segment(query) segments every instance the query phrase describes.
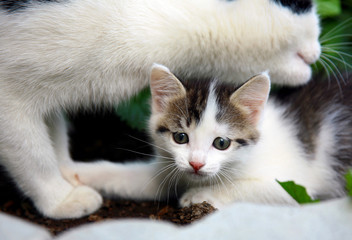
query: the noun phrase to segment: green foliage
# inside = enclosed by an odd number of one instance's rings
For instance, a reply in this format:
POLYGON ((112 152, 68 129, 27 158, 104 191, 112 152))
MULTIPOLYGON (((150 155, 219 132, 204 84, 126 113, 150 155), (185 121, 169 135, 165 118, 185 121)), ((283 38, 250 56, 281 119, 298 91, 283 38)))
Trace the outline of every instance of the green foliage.
POLYGON ((345 176, 346 182, 346 189, 347 193, 351 198, 352 196, 352 169, 350 169, 345 176))
POLYGON ((341 14, 341 4, 340 0, 316 0, 317 7, 317 11, 320 16, 320 17, 324 18, 325 17, 337 16, 337 15, 341 14))
POLYGON ((147 88, 143 90, 138 94, 138 95, 132 98, 128 101, 121 103, 116 109, 116 113, 122 120, 127 122, 132 128, 140 130, 145 130, 147 126, 147 121, 148 117, 150 114, 149 100, 151 95, 149 90, 151 89, 147 88))
MULTIPOLYGON (((277 181, 285 190, 285 191, 289 193, 291 197, 297 201, 297 202, 301 204, 310 203, 315 203, 320 201, 318 200, 313 200, 308 194, 306 190, 303 186, 297 184, 293 181, 282 182, 278 181, 277 181)), ((345 175, 345 181, 346 183, 345 188, 348 196, 352 197, 352 169, 349 169, 345 175)))
POLYGON ((303 186, 297 184, 293 181, 282 182, 278 181, 277 181, 290 195, 294 199, 300 204, 313 203, 319 202, 319 200, 313 200, 308 194, 306 190, 303 186))

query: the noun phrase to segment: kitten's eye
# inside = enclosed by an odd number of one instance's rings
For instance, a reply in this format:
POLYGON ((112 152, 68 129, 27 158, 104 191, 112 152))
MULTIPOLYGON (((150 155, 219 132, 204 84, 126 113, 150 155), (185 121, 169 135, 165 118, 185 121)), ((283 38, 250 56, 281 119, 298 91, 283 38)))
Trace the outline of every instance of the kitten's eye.
POLYGON ((214 147, 219 150, 225 150, 230 146, 231 142, 231 140, 222 138, 220 137, 218 137, 214 140, 213 145, 214 147))
POLYGON ((189 139, 187 134, 185 133, 181 133, 175 132, 177 133, 173 133, 173 138, 176 143, 181 144, 185 144, 189 142, 189 139))

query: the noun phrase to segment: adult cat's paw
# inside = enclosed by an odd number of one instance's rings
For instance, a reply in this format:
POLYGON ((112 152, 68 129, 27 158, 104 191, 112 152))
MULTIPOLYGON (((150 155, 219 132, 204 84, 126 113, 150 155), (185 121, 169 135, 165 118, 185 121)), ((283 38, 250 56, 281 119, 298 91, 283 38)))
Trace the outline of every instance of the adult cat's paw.
POLYGON ((192 205, 192 204, 201 203, 205 201, 211 204, 213 207, 217 208, 221 208, 224 204, 220 201, 219 196, 218 196, 213 192, 209 190, 205 189, 199 189, 195 188, 197 189, 191 189, 184 194, 181 198, 179 202, 181 206, 182 207, 186 207, 192 205))
POLYGON ((79 218, 90 214, 99 209, 102 204, 102 198, 100 194, 92 188, 85 186, 79 186, 74 188, 71 192, 53 211, 46 215, 56 219, 75 218, 79 218))

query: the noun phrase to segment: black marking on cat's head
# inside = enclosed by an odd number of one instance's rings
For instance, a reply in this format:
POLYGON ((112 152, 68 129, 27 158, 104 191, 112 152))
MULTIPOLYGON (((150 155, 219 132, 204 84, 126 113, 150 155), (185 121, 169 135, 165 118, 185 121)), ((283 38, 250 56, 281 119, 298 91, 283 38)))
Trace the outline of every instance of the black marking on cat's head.
POLYGON ((248 140, 242 139, 235 139, 236 142, 242 146, 246 146, 249 145, 247 141, 248 140))
POLYGON ((32 4, 38 2, 36 3, 54 2, 60 2, 60 0, 0 0, 0 8, 1 8, 9 12, 14 12, 25 9, 26 8, 32 4))
POLYGON ((188 79, 187 81, 182 81, 182 82, 185 87, 187 94, 186 93, 187 102, 187 106, 186 112, 188 113, 187 126, 189 127, 193 120, 197 125, 199 123, 206 107, 209 94, 209 92, 211 81, 208 79, 199 80, 199 79, 192 80, 188 79))
POLYGON ((312 0, 271 0, 274 2, 281 5, 281 6, 289 8, 293 13, 299 14, 303 14, 311 11, 313 7, 313 3, 312 0))
POLYGON ((164 133, 170 131, 167 127, 163 126, 159 126, 157 130, 158 133, 164 133))

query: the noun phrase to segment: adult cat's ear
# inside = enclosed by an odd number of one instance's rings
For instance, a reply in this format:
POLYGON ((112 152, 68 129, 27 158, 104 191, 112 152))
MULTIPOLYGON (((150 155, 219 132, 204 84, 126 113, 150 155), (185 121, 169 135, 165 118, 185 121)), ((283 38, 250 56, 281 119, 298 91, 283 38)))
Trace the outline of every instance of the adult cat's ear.
POLYGON ((255 76, 250 79, 232 94, 230 98, 230 102, 243 111, 247 115, 250 122, 255 125, 258 123, 262 110, 263 110, 268 98, 270 90, 270 78, 267 72, 255 76))
POLYGON ((186 91, 181 82, 172 74, 168 68, 162 65, 157 64, 153 64, 152 68, 150 81, 150 85, 152 96, 152 112, 163 112, 168 102, 176 97, 181 97, 186 95, 186 91))

